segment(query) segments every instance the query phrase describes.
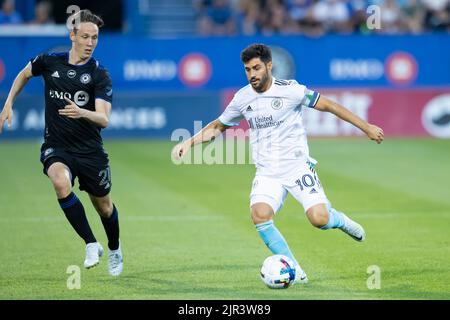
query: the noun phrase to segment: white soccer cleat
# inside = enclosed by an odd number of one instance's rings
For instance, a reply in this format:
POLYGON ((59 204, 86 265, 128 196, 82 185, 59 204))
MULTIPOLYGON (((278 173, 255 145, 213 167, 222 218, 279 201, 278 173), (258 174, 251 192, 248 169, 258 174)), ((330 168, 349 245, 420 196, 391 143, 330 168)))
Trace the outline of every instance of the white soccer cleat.
POLYGON ((113 276, 118 276, 122 273, 123 267, 123 259, 121 249, 119 244, 119 248, 116 250, 109 250, 108 257, 108 270, 110 275, 113 276))
POLYGON ((349 218, 344 214, 343 213, 344 221, 344 225, 340 229, 347 234, 357 241, 361 242, 365 240, 365 232, 362 226, 349 218))
POLYGON ((308 279, 306 274, 303 270, 298 264, 295 268, 296 272, 295 279, 293 283, 293 285, 298 284, 304 284, 308 283, 308 279))
POLYGON ((102 247, 99 242, 93 242, 95 243, 90 243, 86 245, 86 257, 84 263, 84 267, 88 269, 89 269, 99 264, 99 259, 103 254, 104 251, 102 247))

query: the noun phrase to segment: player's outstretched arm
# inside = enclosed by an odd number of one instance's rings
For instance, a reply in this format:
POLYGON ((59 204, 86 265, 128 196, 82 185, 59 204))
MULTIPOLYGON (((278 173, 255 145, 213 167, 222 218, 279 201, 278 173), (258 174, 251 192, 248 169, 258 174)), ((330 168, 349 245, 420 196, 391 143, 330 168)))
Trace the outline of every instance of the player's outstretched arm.
POLYGON ((364 132, 370 139, 376 141, 379 145, 384 139, 384 134, 383 130, 379 127, 368 123, 344 107, 337 103, 332 101, 324 96, 320 96, 320 97, 316 104, 315 109, 322 111, 330 112, 343 120, 348 122, 355 126, 364 132))
POLYGON ((179 160, 188 152, 191 147, 197 144, 211 141, 224 132, 228 127, 221 122, 217 119, 210 123, 194 136, 188 140, 184 141, 177 145, 173 148, 172 153, 173 159, 179 160))
POLYGON ((9 93, 0 116, 0 134, 2 133, 3 125, 6 120, 9 128, 12 122, 13 116, 13 104, 16 98, 32 76, 31 67, 31 63, 28 63, 26 67, 22 70, 19 73, 15 79, 9 93))

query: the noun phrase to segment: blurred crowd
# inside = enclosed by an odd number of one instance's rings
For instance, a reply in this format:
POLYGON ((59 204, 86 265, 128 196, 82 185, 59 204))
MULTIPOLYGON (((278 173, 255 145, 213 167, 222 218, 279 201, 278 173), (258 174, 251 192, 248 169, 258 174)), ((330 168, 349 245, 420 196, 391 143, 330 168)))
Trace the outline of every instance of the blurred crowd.
MULTIPOLYGON (((348 34, 352 33, 415 34, 431 32, 450 32, 450 0, 273 0, 192 0, 193 6, 196 13, 197 33, 204 36, 225 35, 243 35, 304 34, 312 36, 319 36, 326 33, 348 34)), ((39 0, 33 0, 34 5, 34 19, 24 19, 15 7, 15 0, 0 0, 0 24, 21 24, 44 25, 55 24, 52 13, 54 5, 60 6, 55 11, 63 11, 71 1, 39 0)), ((116 0, 114 10, 121 7, 122 0, 116 0)), ((96 12, 105 7, 103 2, 97 5, 96 12)), ((92 2, 85 0, 76 3, 83 3, 83 7, 92 2)), ((111 17, 111 12, 105 12, 104 17, 111 17)), ((121 23, 115 23, 119 30, 121 23)), ((55 23, 60 23, 65 19, 63 15, 62 20, 55 23)))
POLYGON ((207 36, 216 35, 244 35, 303 34, 311 36, 319 36, 326 33, 337 33, 341 34, 360 33, 397 34, 414 34, 432 32, 450 32, 450 0, 444 0, 293 0, 194 0, 194 6, 197 13, 197 28, 199 34, 207 36))
POLYGON ((48 1, 38 1, 35 6, 34 14, 34 18, 32 20, 26 21, 22 16, 16 9, 14 0, 5 0, 1 3, 0 18, 0 24, 22 24, 43 25, 54 24, 52 16, 52 4, 48 1))
POLYGON ((67 10, 69 6, 75 5, 81 8, 90 10, 101 16, 105 22, 105 29, 116 32, 122 32, 123 16, 123 8, 124 0, 109 0, 107 1, 99 0, 10 0, 0 0, 0 25, 39 26, 50 27, 50 28, 58 26, 65 25, 67 17, 67 10))

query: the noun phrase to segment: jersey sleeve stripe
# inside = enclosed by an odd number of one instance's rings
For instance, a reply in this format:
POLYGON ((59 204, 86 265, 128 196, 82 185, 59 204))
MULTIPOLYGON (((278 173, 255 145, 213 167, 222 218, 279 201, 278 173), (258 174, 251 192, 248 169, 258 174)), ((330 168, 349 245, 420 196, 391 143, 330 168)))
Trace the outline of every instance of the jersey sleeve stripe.
POLYGON ((320 96, 320 93, 316 92, 314 92, 314 93, 311 100, 310 105, 307 107, 314 108, 317 103, 318 100, 320 96))
POLYGON ((314 108, 320 96, 321 95, 317 92, 311 90, 307 90, 306 94, 304 97, 303 102, 302 104, 307 107, 312 108, 314 108))

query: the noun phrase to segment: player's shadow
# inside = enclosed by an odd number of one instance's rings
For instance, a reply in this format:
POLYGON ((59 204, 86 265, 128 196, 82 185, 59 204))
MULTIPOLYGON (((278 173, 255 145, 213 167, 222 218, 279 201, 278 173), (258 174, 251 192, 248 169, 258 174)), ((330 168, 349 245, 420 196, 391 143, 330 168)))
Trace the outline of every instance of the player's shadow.
POLYGON ((187 299, 193 296, 218 296, 231 299, 236 297, 236 290, 237 286, 241 290, 248 286, 252 287, 251 282, 257 283, 260 281, 259 275, 255 270, 254 264, 211 264, 209 265, 203 264, 200 266, 170 266, 158 270, 152 269, 152 270, 122 274, 119 281, 111 283, 111 280, 106 278, 102 280, 105 284, 118 286, 126 290, 129 290, 138 295, 143 296, 148 295, 150 299, 156 297, 159 299, 165 299, 169 296, 177 295, 186 295, 187 299), (255 274, 253 281, 246 280, 245 283, 237 280, 236 283, 225 283, 223 279, 226 272, 246 274, 255 274))

